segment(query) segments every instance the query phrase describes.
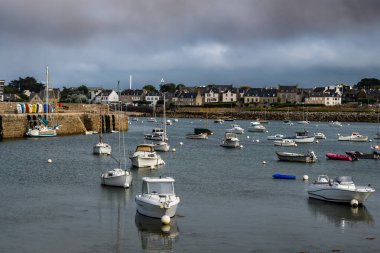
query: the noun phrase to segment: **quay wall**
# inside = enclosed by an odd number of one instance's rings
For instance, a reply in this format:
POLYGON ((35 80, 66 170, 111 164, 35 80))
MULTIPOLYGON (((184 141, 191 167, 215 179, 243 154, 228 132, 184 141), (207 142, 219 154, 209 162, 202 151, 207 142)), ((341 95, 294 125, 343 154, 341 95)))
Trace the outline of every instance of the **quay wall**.
POLYGON ((220 118, 223 119, 232 117, 232 118, 244 120, 254 120, 258 119, 275 120, 284 120, 288 118, 293 121, 297 121, 304 120, 326 122, 332 121, 349 122, 370 122, 375 123, 379 122, 379 112, 313 112, 309 112, 306 114, 300 111, 287 112, 285 111, 270 111, 266 112, 262 111, 251 111, 229 112, 216 112, 194 111, 190 112, 182 111, 177 112, 168 112, 166 117, 173 118, 201 118, 216 119, 220 118))
MULTIPOLYGON (((128 131, 128 117, 124 114, 120 114, 120 127, 119 129, 118 113, 112 113, 100 115, 99 113, 55 113, 49 114, 49 118, 51 125, 60 124, 61 128, 57 132, 58 135, 68 135, 83 134, 87 131, 93 131, 100 132, 102 128, 104 132, 111 132, 112 130, 119 131, 119 130, 128 131)), ((24 137, 29 127, 33 126, 37 122, 37 118, 47 116, 42 113, 38 114, 34 113, 32 114, 0 114, 0 138, 20 138, 24 137)))

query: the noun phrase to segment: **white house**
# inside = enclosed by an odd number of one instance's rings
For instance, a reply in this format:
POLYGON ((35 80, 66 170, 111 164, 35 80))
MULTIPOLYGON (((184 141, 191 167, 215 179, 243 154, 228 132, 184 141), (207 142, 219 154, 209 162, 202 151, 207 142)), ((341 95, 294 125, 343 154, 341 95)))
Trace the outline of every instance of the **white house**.
POLYGON ((305 98, 305 104, 322 104, 326 106, 330 106, 339 105, 341 104, 341 96, 335 94, 323 93, 317 93, 313 92, 309 97, 305 98))
POLYGON ((145 100, 150 103, 150 105, 155 107, 157 103, 158 102, 160 97, 159 98, 159 93, 155 92, 150 92, 152 93, 147 93, 145 96, 145 100))
POLYGON ((206 91, 204 95, 205 103, 215 103, 219 102, 219 94, 217 90, 218 89, 212 88, 211 88, 207 91, 206 91))
POLYGON ((222 102, 236 102, 237 100, 237 90, 235 89, 230 89, 226 90, 226 91, 222 93, 222 102))
POLYGON ((119 101, 119 97, 117 93, 113 90, 104 90, 94 98, 94 103, 108 104, 110 103, 119 101))

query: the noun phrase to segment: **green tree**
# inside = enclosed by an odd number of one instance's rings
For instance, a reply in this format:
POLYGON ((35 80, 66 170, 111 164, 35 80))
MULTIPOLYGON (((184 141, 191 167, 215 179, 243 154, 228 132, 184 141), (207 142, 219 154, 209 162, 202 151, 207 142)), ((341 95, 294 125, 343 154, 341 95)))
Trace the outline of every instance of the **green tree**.
POLYGON ((146 85, 142 88, 148 92, 157 92, 157 89, 152 85, 146 85))
POLYGON ((87 86, 83 85, 80 86, 76 89, 82 94, 86 95, 88 93, 88 89, 87 86))
POLYGON ((170 92, 172 93, 176 91, 176 84, 172 83, 167 83, 165 84, 160 84, 160 91, 163 92, 170 92))
POLYGON ((20 91, 17 93, 22 94, 24 90, 30 90, 28 91, 39 93, 43 87, 45 85, 41 83, 38 83, 34 77, 31 77, 21 78, 21 76, 18 80, 14 80, 9 83, 9 86, 13 87, 14 89, 20 91))

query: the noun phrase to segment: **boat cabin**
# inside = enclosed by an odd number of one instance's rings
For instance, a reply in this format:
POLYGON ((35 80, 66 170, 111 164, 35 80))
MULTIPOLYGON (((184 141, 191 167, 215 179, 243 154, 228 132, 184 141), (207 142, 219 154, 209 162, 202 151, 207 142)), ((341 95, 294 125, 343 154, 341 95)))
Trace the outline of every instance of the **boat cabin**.
POLYGON ((140 144, 142 145, 138 145, 136 148, 136 152, 140 151, 141 152, 155 152, 154 147, 154 145, 150 144, 140 144))
POLYGON ((198 134, 205 133, 208 135, 212 135, 213 133, 212 131, 206 128, 194 128, 194 134, 198 134))
POLYGON ((142 193, 145 194, 150 194, 169 195, 173 195, 175 194, 174 189, 174 184, 175 180, 173 178, 169 177, 161 178, 157 178, 143 177, 142 180, 142 193))

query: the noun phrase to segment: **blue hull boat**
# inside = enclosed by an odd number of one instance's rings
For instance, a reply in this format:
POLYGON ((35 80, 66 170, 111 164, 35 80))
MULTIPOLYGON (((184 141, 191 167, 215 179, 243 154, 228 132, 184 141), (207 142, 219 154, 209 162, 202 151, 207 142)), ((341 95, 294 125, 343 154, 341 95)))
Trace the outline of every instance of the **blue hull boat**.
POLYGON ((296 179, 296 176, 292 175, 280 174, 274 174, 271 176, 275 179, 296 179))

